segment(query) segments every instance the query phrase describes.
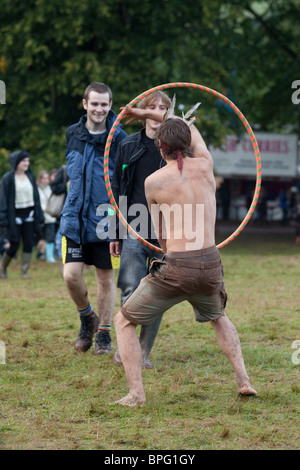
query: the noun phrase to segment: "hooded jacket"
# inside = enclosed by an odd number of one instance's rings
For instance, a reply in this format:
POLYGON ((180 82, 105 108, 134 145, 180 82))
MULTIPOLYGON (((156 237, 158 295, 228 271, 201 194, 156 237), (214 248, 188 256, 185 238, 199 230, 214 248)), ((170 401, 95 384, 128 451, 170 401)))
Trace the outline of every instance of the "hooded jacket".
MULTIPOLYGON (((16 219, 15 210, 15 170, 19 162, 23 159, 29 156, 27 153, 22 150, 18 150, 10 155, 10 162, 12 170, 3 175, 0 187, 0 227, 5 230, 7 239, 12 242, 14 241, 18 241, 18 232, 15 217, 16 219)), ((40 225, 43 224, 44 220, 43 212, 41 208, 39 194, 34 175, 29 168, 25 173, 29 179, 33 187, 34 205, 34 219, 35 239, 38 240, 41 236, 41 229, 40 225)))
POLYGON ((27 158, 29 158, 29 154, 26 151, 22 150, 19 150, 12 152, 9 157, 9 159, 12 171, 13 170, 15 170, 20 162, 24 159, 27 158))
MULTIPOLYGON (((145 134, 145 129, 143 129, 123 140, 118 149, 116 158, 111 187, 113 192, 114 197, 118 205, 120 196, 127 196, 127 208, 129 208, 131 204, 131 197, 133 188, 136 183, 135 178, 135 171, 137 162, 147 151, 147 149, 143 143, 143 138, 145 134)), ((166 165, 166 162, 161 158, 160 168, 166 165)), ((117 237, 119 236, 119 222, 117 222, 117 237)), ((114 240, 115 242, 118 238, 114 240)))
MULTIPOLYGON (((62 234, 71 239, 78 244, 84 244, 92 242, 110 241, 109 238, 103 239, 98 236, 100 232, 106 232, 107 228, 105 225, 101 226, 101 222, 108 214, 98 210, 99 206, 106 204, 108 209, 110 203, 106 188, 104 178, 104 166, 103 168, 105 144, 110 130, 116 118, 115 114, 111 109, 106 120, 107 128, 106 132, 102 134, 91 135, 85 126, 87 119, 86 115, 81 118, 78 123, 71 126, 68 130, 66 136, 66 154, 67 172, 70 182, 67 196, 62 213, 60 224, 60 230, 62 234)), ((109 161, 109 175, 111 179, 112 177, 116 154, 119 143, 127 136, 126 132, 122 130, 119 124, 114 134, 110 150, 109 161)))

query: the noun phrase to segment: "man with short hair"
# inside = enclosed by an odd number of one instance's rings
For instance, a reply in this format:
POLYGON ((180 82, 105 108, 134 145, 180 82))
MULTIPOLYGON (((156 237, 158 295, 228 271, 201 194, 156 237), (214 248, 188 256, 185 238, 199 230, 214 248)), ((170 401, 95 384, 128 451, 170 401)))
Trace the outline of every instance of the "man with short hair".
MULTIPOLYGON (((161 122, 151 119, 141 119, 144 128, 138 132, 124 139, 119 146, 113 175, 112 186, 113 193, 122 214, 126 211, 128 215, 127 220, 130 225, 138 215, 139 223, 137 229, 142 237, 155 246, 160 246, 153 229, 145 195, 144 182, 147 177, 165 164, 155 144, 156 133, 161 122), (122 207, 121 196, 126 197, 126 207, 122 207)), ((161 257, 159 253, 142 244, 126 232, 124 238, 120 238, 110 244, 111 254, 118 257, 121 252, 120 267, 117 286, 121 289, 121 305, 123 305, 137 287, 141 279, 147 275, 150 259, 154 256, 161 257)), ((158 332, 162 316, 159 316, 151 325, 142 327, 140 337, 143 354, 143 368, 154 368, 148 357, 158 332)), ((164 116, 171 104, 169 97, 164 92, 158 91, 142 99, 138 105, 138 109, 148 109, 156 112, 160 116, 164 116)), ((121 364, 121 359, 117 349, 113 359, 115 364, 121 364)))
MULTIPOLYGON (((146 402, 142 379, 142 352, 136 333, 136 325, 149 325, 164 312, 176 304, 186 300, 192 305, 196 321, 203 322, 209 321, 215 330, 219 344, 233 367, 239 391, 242 395, 252 395, 257 393, 251 386, 244 363, 238 335, 234 326, 225 314, 225 308, 227 297, 223 281, 223 269, 219 253, 215 243, 215 230, 216 208, 215 192, 216 187, 211 156, 200 134, 194 125, 188 126, 182 119, 172 118, 162 123, 157 132, 157 144, 167 164, 145 180, 145 191, 151 213, 158 205, 161 213, 155 218, 154 223, 160 244, 165 253, 164 260, 152 260, 149 275, 141 281, 139 286, 114 318, 119 350, 125 370, 129 386, 129 394, 116 403, 131 406, 142 405, 146 402), (166 226, 166 214, 169 208, 176 204, 181 211, 182 217, 172 221, 166 226), (203 223, 198 224, 197 215, 199 206, 203 211, 203 223), (192 223, 192 230, 186 231, 186 225, 192 223), (189 217, 185 217, 186 207, 189 211, 189 217), (168 237, 163 239, 163 229, 168 237), (190 235, 194 231, 194 240, 190 235), (203 231, 199 238, 199 230, 203 231)), ((148 110, 127 109, 128 115, 138 118, 144 117, 159 120, 160 116, 148 110)))
MULTIPOLYGON (((95 354, 111 353, 111 320, 115 303, 116 293, 114 278, 109 249, 109 238, 105 238, 106 224, 100 224, 105 215, 99 215, 99 206, 109 208, 109 200, 105 185, 103 163, 105 146, 108 134, 116 118, 115 114, 112 110, 112 93, 108 86, 98 81, 89 85, 84 92, 83 107, 86 111, 86 115, 82 116, 79 122, 68 129, 66 136, 66 150, 67 172, 70 182, 67 197, 62 213, 60 224, 60 229, 62 236, 62 249, 63 277, 70 295, 75 304, 82 324, 74 347, 80 351, 87 351, 92 345, 94 332, 98 332, 95 343, 95 354), (97 283, 97 315, 92 308, 83 275, 84 264, 89 265, 94 265, 97 283)), ((118 145, 127 135, 119 125, 116 129, 111 147, 109 163, 109 173, 111 178, 118 145)))

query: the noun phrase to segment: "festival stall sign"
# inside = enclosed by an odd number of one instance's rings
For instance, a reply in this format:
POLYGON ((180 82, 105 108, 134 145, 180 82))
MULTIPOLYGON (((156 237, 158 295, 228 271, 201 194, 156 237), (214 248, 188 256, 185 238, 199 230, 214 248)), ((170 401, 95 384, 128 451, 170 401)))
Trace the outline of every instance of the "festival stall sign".
MULTIPOLYGON (((262 175, 268 177, 296 177, 297 171, 298 136, 294 134, 287 135, 281 134, 256 132, 256 137, 262 157, 262 175)), ((210 147, 210 151, 214 161, 215 174, 222 177, 237 175, 246 176, 256 176, 256 166, 253 157, 253 149, 251 139, 246 135, 239 139, 233 135, 228 135, 223 149, 210 147)))

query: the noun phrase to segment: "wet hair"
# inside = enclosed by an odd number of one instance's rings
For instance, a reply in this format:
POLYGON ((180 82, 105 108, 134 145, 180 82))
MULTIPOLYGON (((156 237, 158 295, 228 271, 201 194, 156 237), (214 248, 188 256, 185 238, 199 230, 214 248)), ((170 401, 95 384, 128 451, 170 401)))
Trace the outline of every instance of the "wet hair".
POLYGON ((110 88, 105 84, 100 82, 92 82, 85 90, 84 94, 84 98, 87 102, 91 91, 95 91, 95 92, 103 94, 104 93, 108 93, 109 96, 109 100, 112 101, 112 92, 110 88))
MULTIPOLYGON (((158 91, 144 97, 140 102, 137 103, 137 108, 145 109, 155 103, 160 99, 161 99, 163 104, 165 105, 167 109, 169 109, 171 105, 171 101, 167 94, 161 91, 158 91)), ((146 119, 140 121, 142 122, 142 123, 145 128, 146 119)))
POLYGON ((175 118, 171 118, 163 122, 158 129, 156 135, 155 143, 158 148, 163 152, 165 159, 173 160, 177 160, 179 170, 182 169, 183 161, 182 159, 186 157, 191 157, 191 152, 190 148, 191 140, 191 132, 189 127, 183 120, 175 118))

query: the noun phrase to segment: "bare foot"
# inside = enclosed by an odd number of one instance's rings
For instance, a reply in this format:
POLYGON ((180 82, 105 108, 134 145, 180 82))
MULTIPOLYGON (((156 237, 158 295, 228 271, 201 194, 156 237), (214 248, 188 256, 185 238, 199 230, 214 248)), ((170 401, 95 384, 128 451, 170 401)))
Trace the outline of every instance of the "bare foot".
POLYGON ((144 397, 134 397, 130 394, 128 394, 128 395, 117 401, 113 403, 115 404, 119 404, 125 406, 132 406, 130 407, 137 406, 142 406, 144 405, 146 401, 144 397))
POLYGON ((250 395, 256 395, 257 393, 251 386, 250 384, 246 383, 243 384, 243 385, 239 387, 239 390, 240 394, 247 396, 250 395))

